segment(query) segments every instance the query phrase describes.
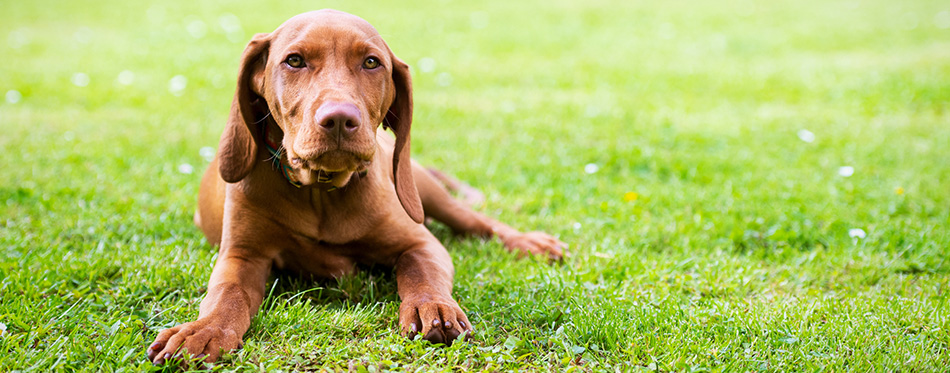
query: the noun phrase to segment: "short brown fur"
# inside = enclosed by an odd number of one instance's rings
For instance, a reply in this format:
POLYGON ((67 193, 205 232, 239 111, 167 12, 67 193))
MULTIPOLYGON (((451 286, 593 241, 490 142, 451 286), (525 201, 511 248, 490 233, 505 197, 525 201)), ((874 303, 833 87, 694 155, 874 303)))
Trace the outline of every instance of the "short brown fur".
POLYGON ((339 277, 354 273, 357 264, 380 264, 394 267, 400 299, 399 323, 402 334, 411 337, 418 333, 431 342, 451 344, 460 334, 473 331, 470 322, 451 295, 454 269, 448 252, 421 222, 424 215, 444 223, 458 233, 499 238, 509 250, 561 259, 565 244, 542 232, 523 233, 477 212, 451 197, 442 182, 459 185, 444 174, 426 170, 410 159, 410 132, 412 116, 412 87, 408 66, 396 57, 371 25, 358 17, 333 10, 322 10, 294 16, 272 33, 255 35, 244 51, 231 112, 216 155, 202 180, 195 221, 212 244, 221 246, 197 320, 161 331, 146 353, 156 365, 186 353, 212 363, 224 352, 241 347, 242 337, 263 300, 266 281, 273 267, 319 277, 339 277), (266 148, 262 127, 281 134, 280 166, 273 167, 274 157, 266 148), (295 54, 305 62, 302 68, 289 64, 295 54), (377 129, 381 124, 393 130, 396 139, 377 129), (378 68, 367 60, 371 56, 379 62, 378 68), (287 178, 278 168, 289 166, 287 178), (305 185, 297 188, 288 178, 305 185))

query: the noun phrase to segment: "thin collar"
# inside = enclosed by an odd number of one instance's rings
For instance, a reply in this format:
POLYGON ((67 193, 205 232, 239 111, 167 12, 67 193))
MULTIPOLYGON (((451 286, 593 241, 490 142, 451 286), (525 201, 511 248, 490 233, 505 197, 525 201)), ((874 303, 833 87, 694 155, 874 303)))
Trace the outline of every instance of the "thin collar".
MULTIPOLYGON (((280 144, 283 137, 283 132, 274 121, 265 119, 263 124, 260 126, 264 143, 274 167, 280 168, 282 174, 287 181, 292 185, 301 189, 304 185, 291 177, 292 168, 288 163, 286 157, 280 144)), ((365 177, 368 173, 368 169, 358 173, 359 177, 365 177)), ((333 191, 339 188, 332 186, 326 191, 333 191)), ((331 180, 322 181, 318 178, 318 183, 327 183, 331 180)))

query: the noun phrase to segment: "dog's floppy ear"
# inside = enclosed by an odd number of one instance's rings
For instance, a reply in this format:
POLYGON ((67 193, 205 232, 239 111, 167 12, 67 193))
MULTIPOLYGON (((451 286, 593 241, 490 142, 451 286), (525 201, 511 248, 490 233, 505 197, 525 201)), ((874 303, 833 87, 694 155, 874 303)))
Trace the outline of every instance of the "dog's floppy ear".
POLYGON ((410 152, 410 132, 413 112, 412 89, 411 78, 408 65, 396 57, 392 55, 393 68, 392 79, 395 86, 395 98, 386 115, 383 124, 387 127, 391 128, 396 137, 393 156, 393 175, 396 192, 399 200, 407 214, 417 223, 423 223, 424 215, 421 201, 413 179, 410 152))
POLYGON ((233 183, 241 180, 251 172, 257 162, 257 145, 260 141, 259 132, 255 125, 266 116, 267 110, 266 102, 258 95, 263 93, 263 77, 267 51, 270 45, 270 34, 256 34, 248 44, 244 51, 240 65, 238 80, 227 124, 219 143, 219 173, 226 182, 233 183))

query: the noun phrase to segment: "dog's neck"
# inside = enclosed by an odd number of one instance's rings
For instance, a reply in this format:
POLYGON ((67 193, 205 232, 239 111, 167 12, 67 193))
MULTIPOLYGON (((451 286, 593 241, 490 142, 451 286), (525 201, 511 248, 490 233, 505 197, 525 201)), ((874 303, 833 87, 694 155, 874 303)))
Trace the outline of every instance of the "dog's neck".
MULTIPOLYGON (((293 170, 289 163, 281 145, 283 137, 283 132, 277 123, 271 118, 273 117, 269 115, 260 121, 261 137, 270 157, 269 158, 275 168, 279 168, 283 176, 289 183, 297 188, 304 188, 303 184, 291 177, 293 170)), ((317 183, 323 184, 327 184, 332 180, 329 178, 318 178, 317 183)), ((367 176, 369 170, 365 170, 358 173, 359 177, 363 178, 367 176)), ((331 186, 326 191, 333 191, 338 188, 331 186)))

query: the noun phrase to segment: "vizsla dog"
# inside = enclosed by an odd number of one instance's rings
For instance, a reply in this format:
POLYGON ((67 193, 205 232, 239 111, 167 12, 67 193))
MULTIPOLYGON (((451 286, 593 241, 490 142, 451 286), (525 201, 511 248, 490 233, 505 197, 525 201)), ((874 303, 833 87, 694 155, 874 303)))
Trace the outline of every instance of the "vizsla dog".
POLYGON ((161 331, 146 353, 156 365, 184 353, 212 363, 224 352, 241 347, 243 337, 262 302, 269 273, 273 267, 315 277, 340 277, 355 272, 357 264, 379 264, 394 267, 400 300, 399 323, 402 334, 412 337, 418 333, 431 342, 450 344, 473 327, 452 296, 453 264, 445 248, 421 222, 428 216, 460 233, 499 238, 508 250, 560 259, 565 245, 554 237, 538 232, 523 233, 479 213, 452 197, 442 184, 446 176, 424 169, 410 159, 410 132, 413 108, 412 88, 408 66, 396 57, 373 27, 359 17, 330 9, 296 15, 271 33, 255 35, 243 53, 237 87, 217 155, 202 179, 195 221, 212 244, 221 246, 197 320, 161 331), (395 138, 377 128, 391 128, 395 138))

